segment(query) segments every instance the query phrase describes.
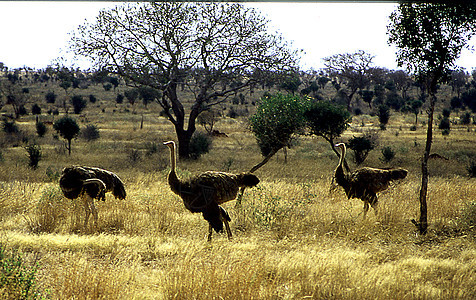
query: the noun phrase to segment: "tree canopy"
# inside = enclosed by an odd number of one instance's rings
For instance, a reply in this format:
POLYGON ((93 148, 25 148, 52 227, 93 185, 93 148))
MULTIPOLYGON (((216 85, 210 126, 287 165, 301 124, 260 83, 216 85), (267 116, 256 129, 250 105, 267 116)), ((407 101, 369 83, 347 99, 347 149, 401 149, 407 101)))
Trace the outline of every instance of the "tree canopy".
POLYGON ((280 36, 268 33, 267 20, 251 8, 247 8, 237 3, 205 3, 155 2, 149 3, 123 4, 112 9, 101 11, 95 22, 80 26, 71 38, 70 49, 78 55, 85 56, 93 60, 96 68, 120 75, 131 86, 146 86, 162 91, 162 96, 158 101, 163 108, 165 116, 174 124, 178 139, 180 157, 188 157, 190 139, 195 129, 195 121, 200 113, 226 100, 240 90, 264 81, 269 72, 287 72, 295 67, 299 52, 290 49, 280 36), (177 88, 179 84, 194 95, 194 101, 189 111, 185 109, 181 96, 177 88), (227 82, 235 84, 222 84, 227 82))

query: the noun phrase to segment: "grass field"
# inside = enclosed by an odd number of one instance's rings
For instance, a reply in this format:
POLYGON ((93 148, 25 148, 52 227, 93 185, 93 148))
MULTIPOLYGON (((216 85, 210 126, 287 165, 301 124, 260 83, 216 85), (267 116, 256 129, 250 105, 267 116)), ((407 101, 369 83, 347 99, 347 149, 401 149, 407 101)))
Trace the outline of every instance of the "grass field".
MULTIPOLYGON (((42 146, 43 157, 35 171, 29 168, 25 148, 11 146, 2 148, 3 161, 0 165, 0 242, 8 253, 20 252, 23 265, 30 270, 36 269, 36 288, 41 296, 54 299, 476 299, 475 178, 468 178, 466 168, 476 153, 474 128, 453 125, 449 136, 443 136, 437 129, 432 150, 450 160, 431 160, 428 203, 429 233, 420 237, 410 220, 419 217, 420 158, 423 152, 426 128, 421 124, 412 132, 413 116, 394 114, 385 131, 379 132, 379 146, 371 152, 364 165, 379 167, 401 166, 409 170, 408 177, 380 194, 379 215, 369 212, 367 220, 362 219, 362 201, 355 199, 347 200, 342 189, 331 189, 331 181, 338 159, 324 140, 313 137, 300 137, 288 152, 287 162, 281 152, 257 172, 262 183, 245 192, 242 207, 236 207, 234 202, 224 204, 232 219, 233 241, 228 241, 225 234, 214 234, 212 242, 207 242, 208 225, 201 215, 190 213, 167 185, 168 149, 161 142, 175 138, 171 124, 154 112, 154 108, 136 114, 118 109, 102 113, 99 106, 86 109, 80 119, 80 125, 95 124, 100 130, 101 137, 98 141, 73 140, 72 155, 68 156, 63 140, 53 138, 51 125, 47 134, 36 141, 42 146), (125 181, 128 197, 121 201, 108 194, 105 202, 97 202, 99 226, 82 229, 84 214, 81 204, 67 199, 61 193, 57 181, 62 168, 72 164, 81 164, 105 168, 118 174, 125 181), (390 145, 397 155, 390 163, 382 163, 380 149, 390 145), (144 129, 138 128, 144 112, 144 129)), ((186 176, 207 170, 239 172, 248 170, 262 159, 255 141, 244 119, 223 118, 215 127, 229 136, 214 139, 212 151, 195 161, 178 161, 179 175, 186 176)), ((342 141, 379 126, 375 116, 363 115, 354 118, 351 128, 343 134, 342 141)), ((28 115, 17 122, 24 132, 35 133, 35 118, 28 115)), ((18 296, 14 291, 0 290, 0 295, 14 299, 18 296)))

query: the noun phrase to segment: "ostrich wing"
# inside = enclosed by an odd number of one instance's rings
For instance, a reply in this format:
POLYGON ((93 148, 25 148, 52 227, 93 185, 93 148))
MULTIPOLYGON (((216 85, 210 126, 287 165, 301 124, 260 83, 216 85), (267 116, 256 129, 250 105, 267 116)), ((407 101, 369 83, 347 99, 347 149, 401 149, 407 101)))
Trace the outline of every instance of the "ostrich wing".
POLYGON ((366 190, 371 191, 375 194, 388 188, 390 181, 397 179, 403 179, 406 175, 406 170, 400 169, 388 169, 370 168, 366 167, 357 170, 353 172, 350 176, 351 181, 360 186, 366 190), (397 172, 405 172, 402 174, 397 172))
POLYGON ((238 180, 238 176, 234 174, 223 172, 217 172, 209 171, 201 174, 196 177, 192 180, 192 184, 197 187, 195 189, 200 189, 206 199, 206 200, 216 202, 217 204, 221 204, 232 200, 236 198, 240 186, 238 180))
POLYGON ((94 177, 99 179, 104 182, 108 191, 112 191, 113 195, 117 198, 122 200, 126 198, 126 193, 124 185, 120 178, 112 172, 103 169, 92 167, 81 167, 94 174, 94 177))

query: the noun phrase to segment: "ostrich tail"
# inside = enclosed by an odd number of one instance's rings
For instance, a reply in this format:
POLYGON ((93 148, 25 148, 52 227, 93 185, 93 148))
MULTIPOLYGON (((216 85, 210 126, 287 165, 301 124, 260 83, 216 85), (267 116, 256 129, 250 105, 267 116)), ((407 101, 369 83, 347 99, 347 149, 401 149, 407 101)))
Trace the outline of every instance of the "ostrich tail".
POLYGON ((260 181, 258 177, 252 174, 248 173, 244 173, 242 174, 241 175, 241 182, 243 186, 248 187, 252 187, 257 185, 260 181))
POLYGON ((126 198, 126 191, 123 183, 120 179, 119 177, 115 176, 114 179, 114 187, 112 192, 115 198, 122 200, 126 198))
POLYGON ((407 170, 402 168, 397 168, 399 169, 394 169, 390 170, 390 176, 391 180, 396 180, 403 179, 407 176, 408 172, 407 170))

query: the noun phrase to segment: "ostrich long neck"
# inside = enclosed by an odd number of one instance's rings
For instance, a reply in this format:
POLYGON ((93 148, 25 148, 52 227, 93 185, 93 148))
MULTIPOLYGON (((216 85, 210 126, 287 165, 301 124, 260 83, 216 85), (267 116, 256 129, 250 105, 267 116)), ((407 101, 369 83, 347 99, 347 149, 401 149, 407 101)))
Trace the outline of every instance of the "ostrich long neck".
POLYGON ((340 159, 338 166, 339 169, 339 166, 342 170, 343 168, 343 164, 345 157, 346 153, 346 149, 345 145, 342 145, 342 149, 340 159))
POLYGON ((170 153, 171 169, 168 178, 168 182, 171 188, 174 193, 179 194, 179 193, 181 189, 181 183, 179 179, 176 174, 176 163, 175 150, 175 146, 173 143, 170 149, 170 153))

